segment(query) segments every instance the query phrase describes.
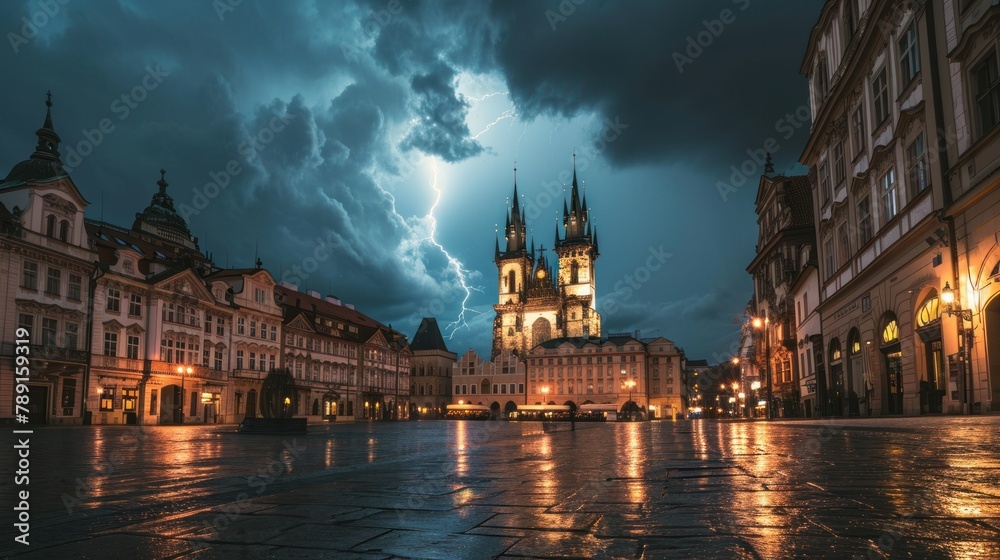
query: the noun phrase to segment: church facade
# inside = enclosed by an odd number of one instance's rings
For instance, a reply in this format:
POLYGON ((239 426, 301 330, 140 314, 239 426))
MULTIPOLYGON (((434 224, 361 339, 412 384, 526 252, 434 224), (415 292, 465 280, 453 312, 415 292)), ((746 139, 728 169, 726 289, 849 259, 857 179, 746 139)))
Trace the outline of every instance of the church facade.
POLYGON ((551 339, 569 337, 601 337, 601 320, 596 308, 596 283, 595 264, 599 254, 596 227, 592 226, 585 194, 581 198, 575 168, 569 202, 564 201, 562 233, 557 225, 554 241, 554 262, 550 261, 543 244, 537 251, 533 239, 528 247, 526 217, 520 203, 515 176, 513 202, 507 211, 504 233, 505 243, 503 252, 498 237, 495 246, 495 261, 498 271, 498 302, 495 306, 492 358, 507 350, 523 359, 533 347, 551 339))

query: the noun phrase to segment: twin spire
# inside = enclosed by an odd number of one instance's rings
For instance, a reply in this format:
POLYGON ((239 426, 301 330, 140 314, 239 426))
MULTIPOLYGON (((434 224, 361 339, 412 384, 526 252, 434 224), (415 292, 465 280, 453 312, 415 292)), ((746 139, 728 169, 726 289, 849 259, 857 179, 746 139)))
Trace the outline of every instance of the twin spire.
MULTIPOLYGON (((590 224, 590 212, 587 205, 585 184, 582 197, 576 171, 576 154, 573 154, 573 175, 569 202, 564 197, 562 226, 566 233, 561 238, 558 219, 556 225, 554 248, 558 248, 564 245, 578 243, 597 245, 597 237, 596 226, 590 224)), ((520 203, 516 174, 517 170, 515 166, 513 200, 507 210, 505 224, 505 250, 501 252, 498 236, 495 245, 495 252, 497 259, 503 255, 528 254, 526 230, 526 212, 520 203)), ((534 240, 529 254, 534 259, 534 240)))

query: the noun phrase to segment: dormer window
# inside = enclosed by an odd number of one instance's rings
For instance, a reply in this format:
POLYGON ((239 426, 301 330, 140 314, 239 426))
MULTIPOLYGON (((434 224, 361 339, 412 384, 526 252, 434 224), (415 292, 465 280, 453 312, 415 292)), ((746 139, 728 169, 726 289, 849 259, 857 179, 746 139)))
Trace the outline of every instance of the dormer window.
POLYGON ((68 242, 69 234, 69 224, 68 220, 63 219, 60 223, 59 228, 59 239, 64 242, 68 242))
POLYGON ((56 217, 50 214, 46 218, 46 236, 54 238, 56 237, 56 217))

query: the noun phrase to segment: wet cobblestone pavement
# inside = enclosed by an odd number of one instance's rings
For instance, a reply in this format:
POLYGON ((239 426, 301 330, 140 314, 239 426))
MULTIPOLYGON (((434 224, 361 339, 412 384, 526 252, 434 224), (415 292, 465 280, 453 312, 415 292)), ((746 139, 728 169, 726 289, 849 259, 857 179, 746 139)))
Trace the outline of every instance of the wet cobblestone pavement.
POLYGON ((0 556, 18 558, 444 558, 835 558, 1000 559, 1000 416, 756 422, 666 422, 559 425, 546 433, 538 423, 434 422, 316 426, 300 437, 238 435, 221 426, 37 428, 31 438, 31 516, 30 547, 12 541, 13 458, 4 462, 0 492, 7 516, 0 556))

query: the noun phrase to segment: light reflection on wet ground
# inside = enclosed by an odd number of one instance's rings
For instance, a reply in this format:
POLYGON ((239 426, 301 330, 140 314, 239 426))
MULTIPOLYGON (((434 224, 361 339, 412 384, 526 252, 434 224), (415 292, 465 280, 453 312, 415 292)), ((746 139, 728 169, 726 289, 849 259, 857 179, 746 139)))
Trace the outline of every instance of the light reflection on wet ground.
MULTIPOLYGON (((218 426, 39 428, 32 437, 31 529, 33 557, 104 557, 116 550, 137 558, 315 557, 325 551, 332 557, 454 557, 837 558, 1000 558, 1000 416, 777 422, 671 422, 565 425, 546 431, 538 423, 434 422, 317 426, 306 437, 242 436, 218 426)), ((0 556, 19 553, 10 535, 0 545, 0 556)), ((9 483, 1 491, 4 505, 13 501, 9 483)), ((11 476, 9 461, 2 477, 11 476)))

